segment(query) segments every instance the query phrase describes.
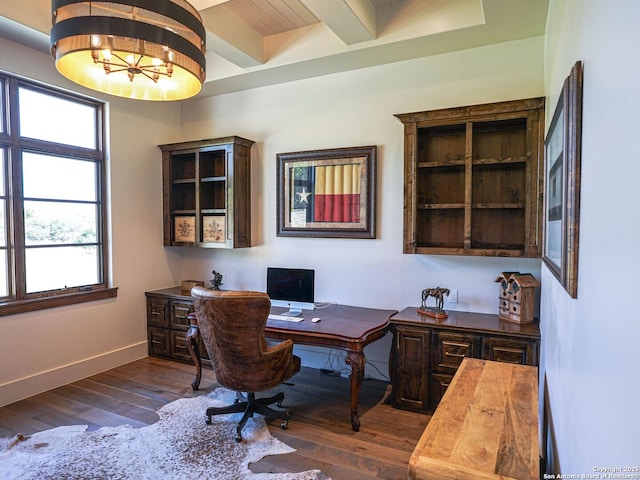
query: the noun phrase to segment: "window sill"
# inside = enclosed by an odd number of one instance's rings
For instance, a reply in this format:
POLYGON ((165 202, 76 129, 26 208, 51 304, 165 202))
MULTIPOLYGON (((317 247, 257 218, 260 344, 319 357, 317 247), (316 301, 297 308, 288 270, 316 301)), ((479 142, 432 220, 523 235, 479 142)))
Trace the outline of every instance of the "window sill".
POLYGON ((58 307, 88 302, 117 297, 117 287, 100 289, 84 292, 77 292, 33 299, 12 301, 0 303, 0 316, 4 316, 58 307))

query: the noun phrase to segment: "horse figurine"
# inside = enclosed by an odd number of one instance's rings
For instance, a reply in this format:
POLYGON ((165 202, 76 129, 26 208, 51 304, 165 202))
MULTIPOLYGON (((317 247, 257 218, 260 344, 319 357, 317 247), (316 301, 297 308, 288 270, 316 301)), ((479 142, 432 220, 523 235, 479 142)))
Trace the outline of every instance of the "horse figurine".
POLYGON ((447 313, 443 310, 444 296, 445 295, 449 296, 450 290, 446 288, 437 287, 435 288, 427 288, 422 291, 422 302, 420 310, 428 315, 438 318, 447 318, 447 313), (427 307, 426 302, 429 297, 434 297, 436 302, 435 307, 427 307))

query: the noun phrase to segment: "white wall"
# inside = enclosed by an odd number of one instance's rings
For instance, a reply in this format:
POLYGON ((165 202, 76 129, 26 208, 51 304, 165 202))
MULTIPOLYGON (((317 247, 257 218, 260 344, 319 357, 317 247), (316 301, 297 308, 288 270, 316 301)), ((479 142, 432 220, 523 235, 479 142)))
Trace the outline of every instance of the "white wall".
MULTIPOLYGON (((254 248, 235 251, 174 249, 182 261, 179 277, 210 281, 212 269, 225 274, 225 288, 265 289, 266 266, 282 266, 312 268, 316 270, 316 300, 377 308, 398 309, 419 305, 421 289, 438 285, 459 290, 459 304, 445 306, 451 309, 496 313, 498 304, 495 278, 501 271, 518 270, 540 276, 540 260, 416 255, 402 255, 403 209, 403 126, 393 115, 399 113, 530 97, 543 96, 543 40, 532 39, 333 75, 204 99, 184 102, 182 140, 238 135, 257 141, 253 154, 252 203, 254 248), (276 236, 276 153, 374 144, 378 146, 378 236, 376 240, 344 239, 282 238, 276 236)), ((386 375, 391 337, 367 347, 367 359, 386 375)), ((305 365, 323 366, 328 350, 314 354, 310 348, 297 348, 305 365)), ((366 373, 378 376, 374 369, 368 368, 366 373)))
POLYGON ((637 247, 640 164, 637 117, 640 100, 637 80, 640 70, 637 60, 640 37, 637 21, 640 16, 640 3, 634 0, 552 0, 550 4, 545 51, 545 90, 548 96, 547 119, 548 123, 564 80, 576 60, 584 60, 584 90, 578 298, 573 301, 543 265, 542 272, 541 326, 543 331, 541 381, 547 383, 548 415, 551 425, 548 451, 551 465, 546 473, 571 475, 594 474, 594 468, 637 466, 640 459, 638 436, 640 429, 637 340, 640 336, 636 297, 637 271, 640 264, 637 247))
MULTIPOLYGON (((90 375, 147 355, 145 304, 144 291, 157 285, 173 283, 171 256, 165 254, 162 245, 162 208, 160 152, 156 145, 179 138, 180 110, 179 104, 135 102, 111 99, 109 107, 110 125, 110 181, 113 285, 119 288, 117 298, 29 313, 0 317, 0 406, 8 403, 90 375)), ((0 38, 0 70, 69 89, 78 90, 56 72, 51 57, 0 38)))

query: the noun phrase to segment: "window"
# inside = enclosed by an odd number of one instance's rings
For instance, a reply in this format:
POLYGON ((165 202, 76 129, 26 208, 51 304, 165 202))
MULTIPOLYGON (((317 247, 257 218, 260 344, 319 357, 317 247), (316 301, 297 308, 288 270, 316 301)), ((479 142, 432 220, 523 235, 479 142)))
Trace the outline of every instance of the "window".
POLYGON ((109 286, 105 193, 104 104, 6 75, 0 74, 0 316, 116 296, 116 289, 109 286))

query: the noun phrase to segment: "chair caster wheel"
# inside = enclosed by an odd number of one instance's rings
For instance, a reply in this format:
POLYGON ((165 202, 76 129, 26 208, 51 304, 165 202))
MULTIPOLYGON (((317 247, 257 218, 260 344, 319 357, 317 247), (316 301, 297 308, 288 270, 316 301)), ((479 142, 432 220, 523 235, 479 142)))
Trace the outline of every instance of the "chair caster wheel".
POLYGON ((211 417, 207 417, 209 418, 206 418, 205 422, 207 425, 211 425, 212 421, 211 417))
POLYGON ((238 433, 235 437, 236 442, 240 443, 242 440, 242 436, 239 434, 238 433))
POLYGON ((286 421, 283 421, 280 425, 281 429, 286 430, 288 427, 288 421, 284 420, 286 421))
POLYGON ((282 408, 282 403, 283 402, 279 401, 277 403, 276 401, 276 405, 278 408, 282 408))

